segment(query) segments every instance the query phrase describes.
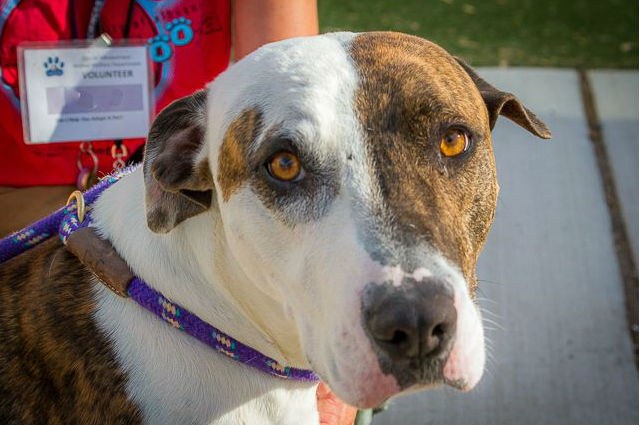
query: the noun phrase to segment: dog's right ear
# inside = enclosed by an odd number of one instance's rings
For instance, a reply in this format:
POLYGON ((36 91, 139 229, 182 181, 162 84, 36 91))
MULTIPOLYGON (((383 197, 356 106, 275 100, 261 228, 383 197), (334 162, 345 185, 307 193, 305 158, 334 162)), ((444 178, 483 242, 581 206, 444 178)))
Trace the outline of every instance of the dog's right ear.
POLYGON ((505 116, 517 124, 540 138, 547 139, 551 138, 551 132, 543 122, 531 111, 524 106, 513 94, 501 91, 490 84, 480 77, 472 68, 459 58, 454 58, 469 76, 477 87, 486 105, 489 116, 489 124, 491 131, 494 127, 497 119, 499 115, 505 116))
POLYGON ((144 173, 147 224, 152 231, 158 233, 167 233, 181 222, 210 208, 214 186, 205 148, 206 114, 207 92, 203 90, 189 96, 178 100, 169 105, 160 113, 152 124, 146 144, 143 169, 144 173))

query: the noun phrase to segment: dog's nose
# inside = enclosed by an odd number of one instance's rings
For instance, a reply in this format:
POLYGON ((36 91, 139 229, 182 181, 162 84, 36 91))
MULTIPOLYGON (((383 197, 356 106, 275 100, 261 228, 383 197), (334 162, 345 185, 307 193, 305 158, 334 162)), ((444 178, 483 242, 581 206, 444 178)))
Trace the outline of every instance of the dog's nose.
POLYGON ((379 286, 369 292, 368 306, 364 308, 364 320, 370 334, 376 345, 394 360, 434 358, 448 353, 456 328, 457 313, 454 304, 453 290, 445 283, 429 280, 418 282, 413 282, 405 287, 379 286))

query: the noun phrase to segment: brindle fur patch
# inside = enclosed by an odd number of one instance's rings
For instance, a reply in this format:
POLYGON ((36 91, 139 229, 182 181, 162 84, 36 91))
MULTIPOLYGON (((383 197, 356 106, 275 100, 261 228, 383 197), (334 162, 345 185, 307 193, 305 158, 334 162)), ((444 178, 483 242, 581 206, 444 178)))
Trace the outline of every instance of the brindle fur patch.
POLYGON ((233 193, 243 185, 250 177, 250 172, 247 160, 247 153, 250 146, 257 137, 261 127, 261 113, 254 109, 247 109, 240 114, 229 126, 226 132, 219 152, 218 167, 218 184, 224 201, 227 202, 233 193))
POLYGON ((451 261, 458 264, 471 286, 475 286, 475 264, 493 218, 498 191, 486 107, 474 83, 456 61, 440 47, 421 38, 395 33, 368 33, 356 36, 349 51, 360 74, 360 84, 355 95, 355 110, 365 134, 366 150, 373 164, 372 181, 378 185, 383 198, 383 205, 374 206, 376 219, 385 222, 377 228, 387 229, 384 238, 396 247, 411 247, 426 242, 438 249, 451 261), (450 126, 466 127, 474 136, 474 148, 461 158, 443 158, 439 152, 439 142, 443 133, 450 126))
POLYGON ((0 409, 0 424, 136 424, 142 422, 138 409, 127 397, 125 391, 126 377, 115 359, 112 346, 93 321, 95 306, 89 281, 91 274, 54 238, 29 252, 0 265, 0 409))

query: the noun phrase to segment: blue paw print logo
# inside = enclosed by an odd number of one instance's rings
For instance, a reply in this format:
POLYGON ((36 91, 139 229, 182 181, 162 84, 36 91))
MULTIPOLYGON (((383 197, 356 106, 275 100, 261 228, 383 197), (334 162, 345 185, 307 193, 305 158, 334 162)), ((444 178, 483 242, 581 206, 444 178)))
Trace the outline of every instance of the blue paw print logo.
POLYGON ((170 39, 169 36, 160 34, 152 38, 148 39, 147 43, 150 45, 150 53, 151 59, 155 62, 163 62, 169 59, 172 55, 172 48, 169 43, 170 39))
POLYGON ((166 25, 166 28, 170 35, 171 40, 175 46, 183 46, 189 44, 193 39, 194 33, 191 27, 191 21, 183 17, 179 18, 180 19, 175 19, 171 22, 166 25))
POLYGON ((151 59, 156 62, 163 62, 169 59, 173 53, 173 49, 172 45, 178 47, 189 44, 194 39, 194 32, 191 26, 191 20, 181 17, 166 24, 165 28, 169 35, 161 34, 147 40, 150 50, 151 59))
POLYGON ((44 63, 45 73, 48 77, 55 76, 59 76, 63 75, 64 62, 60 60, 57 56, 53 57, 48 57, 44 63))

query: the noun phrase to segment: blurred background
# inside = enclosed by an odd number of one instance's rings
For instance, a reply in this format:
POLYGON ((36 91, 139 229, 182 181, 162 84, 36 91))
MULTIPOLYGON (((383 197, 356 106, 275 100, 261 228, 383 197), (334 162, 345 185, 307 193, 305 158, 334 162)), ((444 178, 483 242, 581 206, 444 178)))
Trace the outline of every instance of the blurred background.
POLYGON ((639 380, 637 370, 637 344, 639 340, 639 282, 638 278, 639 250, 639 4, 637 0, 572 1, 540 0, 404 0, 319 0, 321 31, 392 30, 415 34, 432 40, 479 69, 481 76, 501 89, 513 92, 554 131, 551 142, 540 141, 504 119, 497 123, 493 138, 501 191, 495 223, 478 267, 480 286, 479 299, 487 331, 489 356, 486 373, 477 388, 466 395, 447 389, 410 395, 391 401, 387 410, 375 416, 373 425, 462 424, 581 424, 639 424, 639 380))
POLYGON ((585 68, 639 68, 638 20, 639 16, 639 3, 635 0, 474 0, 318 0, 321 32, 344 30, 354 31, 391 30, 418 35, 433 41, 477 66, 531 66, 585 68))

